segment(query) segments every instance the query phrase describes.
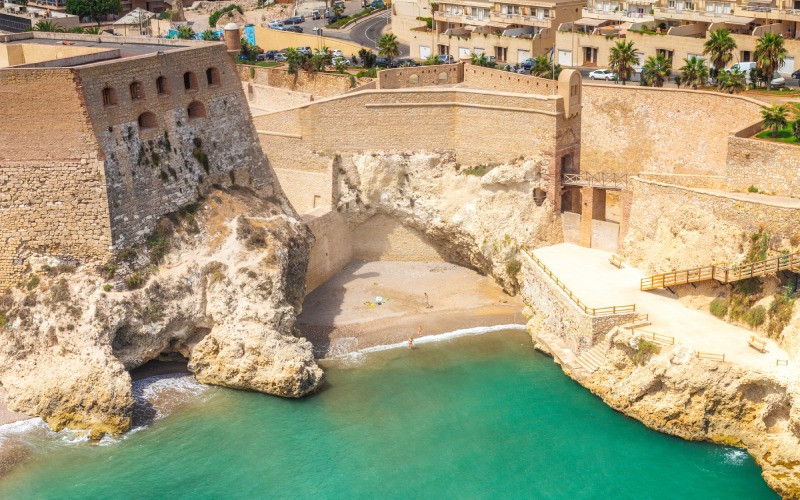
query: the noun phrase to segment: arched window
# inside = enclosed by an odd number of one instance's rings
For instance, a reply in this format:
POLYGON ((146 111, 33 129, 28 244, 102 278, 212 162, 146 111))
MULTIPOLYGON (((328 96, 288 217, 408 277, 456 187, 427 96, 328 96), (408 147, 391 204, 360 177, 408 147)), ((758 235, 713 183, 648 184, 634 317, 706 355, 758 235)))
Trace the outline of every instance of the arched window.
POLYGON ((184 81, 184 87, 186 91, 193 90, 197 90, 198 86, 196 77, 193 72, 186 72, 183 77, 184 81))
POLYGON ((218 69, 214 67, 206 69, 207 82, 208 86, 220 85, 220 77, 218 69))
POLYGON ((138 116, 138 124, 140 130, 146 130, 156 128, 158 124, 156 116, 151 112, 145 112, 138 116))
POLYGON ((139 100, 144 98, 144 93, 142 83, 137 81, 135 81, 130 84, 130 95, 132 100, 139 100))
POLYGON ((205 106, 199 101, 192 101, 187 108, 187 112, 189 119, 201 118, 205 118, 207 116, 205 106))
POLYGON ((157 91, 160 96, 164 96, 170 94, 168 81, 165 76, 161 76, 157 78, 156 83, 157 91))
POLYGON ((106 106, 117 105, 117 100, 116 93, 114 89, 110 87, 105 87, 102 91, 102 95, 103 105, 106 106))

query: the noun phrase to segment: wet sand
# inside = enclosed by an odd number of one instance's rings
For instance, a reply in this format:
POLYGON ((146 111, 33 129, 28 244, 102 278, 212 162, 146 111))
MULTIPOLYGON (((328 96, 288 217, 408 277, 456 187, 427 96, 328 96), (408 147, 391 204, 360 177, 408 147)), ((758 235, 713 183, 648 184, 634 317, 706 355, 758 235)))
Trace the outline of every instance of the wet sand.
POLYGON ((27 419, 34 418, 29 415, 12 411, 8 408, 5 402, 5 390, 0 386, 0 425, 3 425, 27 419))
POLYGON ((423 336, 439 334, 466 328, 525 323, 521 313, 523 304, 519 298, 506 295, 494 280, 469 269, 443 262, 375 262, 353 261, 334 277, 310 293, 306 298, 297 325, 302 335, 311 341, 318 357, 329 357, 369 347, 406 341, 421 326, 423 336), (384 305, 375 305, 378 295, 384 299, 384 305), (429 294, 429 308, 424 305, 424 294, 429 294))

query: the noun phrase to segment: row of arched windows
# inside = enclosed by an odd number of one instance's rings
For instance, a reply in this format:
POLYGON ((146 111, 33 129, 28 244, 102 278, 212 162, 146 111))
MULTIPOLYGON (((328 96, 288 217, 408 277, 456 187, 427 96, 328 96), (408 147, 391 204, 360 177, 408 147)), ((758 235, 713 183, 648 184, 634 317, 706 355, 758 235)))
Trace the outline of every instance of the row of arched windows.
MULTIPOLYGON (((137 122, 140 130, 146 130, 158 127, 158 119, 154 113, 148 111, 138 115, 137 122)), ((188 117, 191 120, 199 118, 206 118, 207 114, 206 109, 203 103, 194 99, 189 104, 186 109, 188 117)))
MULTIPOLYGON (((145 95, 143 83, 139 81, 135 81, 129 84, 129 94, 132 101, 144 99, 145 95)), ((198 90, 198 84, 196 74, 191 71, 186 71, 183 76, 184 91, 189 92, 198 90)), ((114 88, 107 86, 102 91, 102 99, 104 107, 118 104, 117 94, 114 88)), ((159 76, 156 80, 156 91, 159 96, 166 96, 171 95, 170 85, 166 76, 159 76)), ((220 77, 218 69, 214 67, 211 67, 206 70, 206 82, 209 87, 215 86, 220 84, 220 77)))

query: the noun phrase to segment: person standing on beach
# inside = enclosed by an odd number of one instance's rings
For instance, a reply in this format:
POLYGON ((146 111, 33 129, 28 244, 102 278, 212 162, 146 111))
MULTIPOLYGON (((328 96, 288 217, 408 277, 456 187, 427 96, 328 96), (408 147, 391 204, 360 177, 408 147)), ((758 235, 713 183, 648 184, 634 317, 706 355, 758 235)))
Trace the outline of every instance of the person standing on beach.
POLYGON ((432 308, 432 307, 429 302, 429 297, 426 291, 424 294, 424 302, 426 309, 432 308))

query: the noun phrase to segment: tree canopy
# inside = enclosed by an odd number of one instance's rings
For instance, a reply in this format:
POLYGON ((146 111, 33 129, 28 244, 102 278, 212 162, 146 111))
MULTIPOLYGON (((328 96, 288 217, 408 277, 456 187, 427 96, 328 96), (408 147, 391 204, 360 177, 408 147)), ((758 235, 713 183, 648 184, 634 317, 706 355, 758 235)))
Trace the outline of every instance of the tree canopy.
POLYGON ((86 17, 98 23, 111 14, 119 14, 123 8, 120 0, 66 0, 66 12, 78 16, 82 18, 86 17))

